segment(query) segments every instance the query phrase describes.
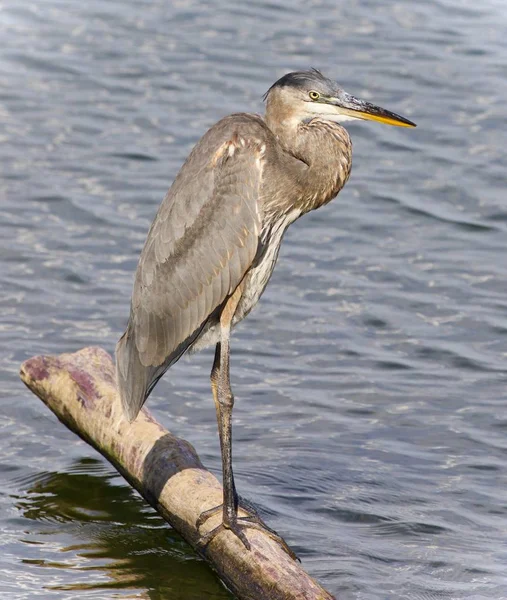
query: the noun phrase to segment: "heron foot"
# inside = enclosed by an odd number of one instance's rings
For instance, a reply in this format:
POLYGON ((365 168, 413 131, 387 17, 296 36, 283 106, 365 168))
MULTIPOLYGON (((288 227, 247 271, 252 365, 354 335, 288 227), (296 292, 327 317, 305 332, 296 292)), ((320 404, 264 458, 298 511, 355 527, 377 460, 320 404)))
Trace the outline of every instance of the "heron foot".
MULTIPOLYGON (((279 534, 264 523, 253 507, 249 507, 252 514, 245 516, 237 516, 227 518, 224 514, 224 520, 216 527, 199 538, 198 545, 204 550, 213 539, 221 532, 228 530, 235 534, 243 544, 247 550, 251 550, 251 546, 243 530, 248 528, 262 531, 279 544, 286 553, 295 561, 300 561, 296 554, 292 551, 285 541, 279 534)), ((196 522, 197 530, 210 518, 218 513, 223 511, 223 504, 202 512, 196 522)))

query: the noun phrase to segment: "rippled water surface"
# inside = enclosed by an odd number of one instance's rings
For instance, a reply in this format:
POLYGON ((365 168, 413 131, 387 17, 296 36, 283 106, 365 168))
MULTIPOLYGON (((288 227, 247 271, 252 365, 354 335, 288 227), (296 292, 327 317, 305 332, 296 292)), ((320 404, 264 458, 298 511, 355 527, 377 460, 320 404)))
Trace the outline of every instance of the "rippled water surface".
MULTIPOLYGON (((87 2, 2 0, 0 4, 0 395, 0 597, 8 599, 222 599, 231 598, 208 568, 94 451, 65 429, 18 380, 19 363, 35 354, 59 353, 97 344, 111 351, 126 323, 133 273, 146 232, 162 197, 196 139, 221 116, 239 110, 262 111, 261 95, 277 77, 294 68, 319 67, 349 91, 416 120, 417 130, 404 130, 367 122, 349 126, 355 149, 353 177, 336 201, 296 223, 287 234, 276 271, 258 309, 238 328, 233 341, 233 382, 237 397, 234 426, 236 478, 240 493, 255 501, 301 557, 305 568, 341 599, 507 599, 507 253, 506 148, 507 110, 507 5, 504 0, 352 1, 219 2, 91 0, 87 2)), ((218 472, 220 463, 214 411, 209 390, 210 351, 179 362, 158 387, 149 404, 159 420, 195 445, 206 465, 218 472)))

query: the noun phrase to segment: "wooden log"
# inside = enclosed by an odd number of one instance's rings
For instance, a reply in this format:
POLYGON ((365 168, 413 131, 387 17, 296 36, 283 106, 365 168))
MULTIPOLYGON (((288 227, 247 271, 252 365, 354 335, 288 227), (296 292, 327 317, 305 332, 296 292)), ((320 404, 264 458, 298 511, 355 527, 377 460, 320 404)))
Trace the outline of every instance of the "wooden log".
POLYGON ((21 379, 55 414, 61 422, 101 453, 191 546, 204 557, 229 589, 241 600, 332 600, 332 596, 313 579, 265 532, 255 529, 244 529, 251 546, 248 551, 233 533, 226 530, 215 537, 204 551, 197 544, 200 535, 210 530, 220 522, 221 514, 209 519, 199 532, 196 527, 196 520, 202 512, 220 504, 222 500, 222 486, 213 474, 206 470, 191 444, 167 431, 144 409, 131 425, 123 416, 115 382, 114 366, 109 354, 100 348, 89 347, 72 354, 56 356, 37 356, 25 361, 21 367, 21 379))

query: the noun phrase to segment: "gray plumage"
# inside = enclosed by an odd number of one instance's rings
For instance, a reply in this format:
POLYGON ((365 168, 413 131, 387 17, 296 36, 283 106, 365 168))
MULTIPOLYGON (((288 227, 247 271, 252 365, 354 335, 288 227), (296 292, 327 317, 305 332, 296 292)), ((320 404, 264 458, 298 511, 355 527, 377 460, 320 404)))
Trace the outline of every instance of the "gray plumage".
MULTIPOLYGON (((124 410, 129 420, 133 420, 158 379, 195 341, 215 311, 234 290, 251 264, 257 251, 260 226, 260 216, 257 204, 261 178, 260 151, 251 138, 233 138, 226 118, 206 134, 190 155, 165 198, 151 227, 136 271, 129 324, 117 347, 118 379, 124 410), (236 147, 233 140, 240 142, 236 147)), ((250 120, 244 119, 243 128, 237 128, 246 132, 250 120)), ((243 120, 239 118, 233 120, 238 124, 243 120)))
MULTIPOLYGON (((271 275, 285 229, 299 216, 328 202, 340 191, 350 175, 352 147, 349 136, 339 121, 355 118, 368 118, 410 127, 410 121, 348 95, 318 71, 303 71, 285 75, 270 88, 265 97, 267 103, 265 116, 241 113, 226 117, 213 126, 195 146, 164 199, 150 229, 136 272, 128 327, 116 348, 118 385, 125 414, 132 422, 158 380, 184 353, 217 342, 216 373, 220 371, 220 355, 227 366, 227 373, 217 376, 218 392, 214 389, 220 428, 227 427, 221 423, 220 410, 232 410, 232 394, 228 382, 228 329, 244 318, 258 301, 271 275), (232 307, 230 315, 224 310, 227 304, 232 307), (226 344, 227 356, 220 354, 226 344)), ((224 519, 246 545, 244 537, 237 532, 237 520, 231 507, 235 493, 230 464, 224 468, 224 484, 229 486, 228 512, 224 511, 224 519)), ((230 440, 222 441, 223 463, 230 463, 230 440)))

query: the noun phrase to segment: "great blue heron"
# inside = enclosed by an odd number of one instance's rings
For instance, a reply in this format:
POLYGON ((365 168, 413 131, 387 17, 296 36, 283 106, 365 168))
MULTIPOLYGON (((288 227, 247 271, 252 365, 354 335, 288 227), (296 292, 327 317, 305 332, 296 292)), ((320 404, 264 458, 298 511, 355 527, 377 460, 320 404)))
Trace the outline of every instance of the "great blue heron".
POLYGON ((225 528, 235 533, 246 547, 250 547, 243 528, 260 526, 254 517, 238 517, 238 498, 233 479, 231 441, 231 419, 234 400, 230 385, 229 364, 229 344, 231 328, 245 317, 257 303, 274 269, 283 235, 289 225, 302 215, 327 203, 336 196, 348 179, 351 168, 351 141, 341 122, 354 119, 369 119, 392 125, 411 127, 416 125, 405 118, 347 94, 335 83, 316 70, 287 73, 267 90, 265 117, 254 114, 240 113, 227 116, 214 125, 195 146, 166 195, 151 226, 136 272, 129 323, 116 348, 117 376, 124 413, 133 422, 159 378, 186 352, 216 343, 215 357, 211 373, 211 385, 216 408, 222 457, 224 495, 223 504, 202 514, 197 523, 198 527, 219 510, 223 513, 222 524, 200 539, 204 545, 225 528))

